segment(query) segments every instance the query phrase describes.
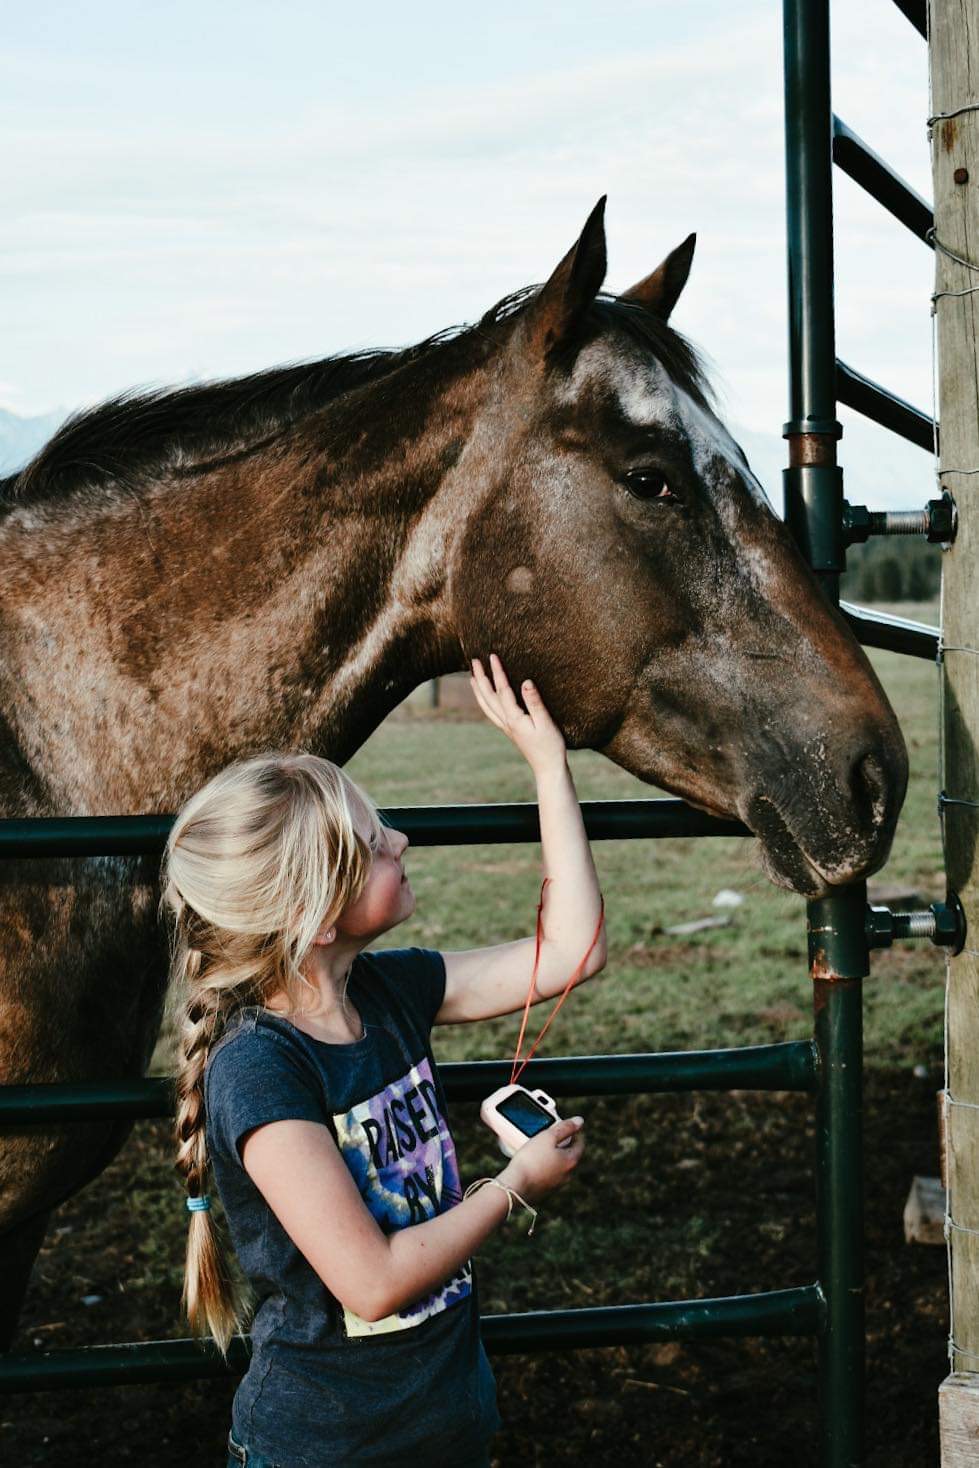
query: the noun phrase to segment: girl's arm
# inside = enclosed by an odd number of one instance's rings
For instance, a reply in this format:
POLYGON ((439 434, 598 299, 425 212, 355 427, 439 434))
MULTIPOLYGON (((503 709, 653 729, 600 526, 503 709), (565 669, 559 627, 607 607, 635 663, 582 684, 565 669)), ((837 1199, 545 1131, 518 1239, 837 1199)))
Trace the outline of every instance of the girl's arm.
MULTIPOLYGON (((241 1148, 242 1164, 285 1230, 333 1296, 364 1319, 377 1321, 427 1294, 449 1279, 508 1214, 508 1197, 499 1187, 486 1186, 436 1218, 385 1235, 367 1208, 327 1126, 310 1120, 288 1119, 263 1124, 247 1134, 241 1148)), ((528 1142, 497 1176, 532 1203, 567 1179, 583 1152, 580 1117, 556 1124, 528 1142), (570 1137, 567 1148, 556 1145, 570 1137)))
MULTIPOLYGON (((490 684, 478 661, 474 660, 473 690, 488 717, 509 736, 529 761, 536 780, 544 877, 551 878, 544 892, 542 919, 543 933, 534 1002, 558 995, 578 966, 594 936, 601 911, 599 884, 567 758, 565 741, 533 686, 526 683, 521 690, 529 712, 521 711, 499 660, 492 654, 494 684, 490 684)), ((446 993, 435 1023, 459 1023, 502 1015, 520 1009, 525 1002, 536 949, 536 936, 485 948, 443 953, 446 970, 446 993)), ((605 966, 607 951, 604 923, 580 978, 585 980, 605 966)))

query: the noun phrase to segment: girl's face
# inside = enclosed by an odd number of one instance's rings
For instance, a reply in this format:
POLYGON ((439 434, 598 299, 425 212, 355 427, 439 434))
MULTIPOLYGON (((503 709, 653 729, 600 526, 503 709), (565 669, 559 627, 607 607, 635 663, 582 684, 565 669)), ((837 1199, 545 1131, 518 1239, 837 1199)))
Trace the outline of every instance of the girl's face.
POLYGON ((335 924, 338 936, 371 938, 390 929, 411 915, 415 907, 415 896, 403 867, 402 857, 409 844, 407 836, 393 827, 383 827, 379 839, 369 838, 366 812, 359 811, 355 823, 359 834, 371 843, 373 861, 365 888, 356 901, 348 906, 335 924))

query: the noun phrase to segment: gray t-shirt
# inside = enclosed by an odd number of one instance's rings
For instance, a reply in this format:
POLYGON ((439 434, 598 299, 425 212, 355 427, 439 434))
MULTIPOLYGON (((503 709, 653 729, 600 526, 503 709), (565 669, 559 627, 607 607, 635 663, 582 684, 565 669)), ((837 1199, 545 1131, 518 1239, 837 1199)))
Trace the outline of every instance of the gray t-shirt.
POLYGON ((246 1007, 232 1019, 207 1058, 204 1081, 207 1146, 236 1254, 259 1299, 251 1326, 251 1361, 233 1400, 232 1425, 236 1438, 284 1468, 332 1468, 341 1464, 403 1464, 419 1453, 441 1468, 476 1460, 499 1423, 494 1378, 480 1338, 476 1291, 469 1263, 432 1294, 377 1322, 365 1321, 334 1298, 286 1232, 241 1164, 239 1145, 250 1128, 274 1120, 299 1117, 328 1125, 370 1211, 386 1233, 435 1217, 460 1200, 460 1179, 442 1088, 428 1039, 444 995, 446 966, 438 951, 410 948, 360 953, 353 964, 348 990, 367 1031, 360 1042, 338 1045, 317 1040, 266 1008, 246 1007))

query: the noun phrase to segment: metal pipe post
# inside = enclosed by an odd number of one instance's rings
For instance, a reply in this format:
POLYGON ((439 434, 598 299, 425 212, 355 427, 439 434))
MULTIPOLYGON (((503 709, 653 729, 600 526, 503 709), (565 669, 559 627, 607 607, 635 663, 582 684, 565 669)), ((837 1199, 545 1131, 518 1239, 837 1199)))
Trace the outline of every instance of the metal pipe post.
POLYGON ((863 1246, 862 1069, 862 979, 867 971, 867 947, 863 930, 867 885, 862 881, 840 890, 839 895, 809 903, 809 952, 814 991, 815 1031, 821 1078, 817 1095, 817 1186, 818 1276, 826 1301, 825 1325, 819 1340, 821 1462, 828 1468, 850 1468, 863 1462, 865 1320, 863 1246))
MULTIPOLYGON (((784 473, 786 521, 834 606, 839 604, 839 575, 844 568, 842 473, 836 464, 836 442, 842 431, 836 417, 832 188, 832 126, 828 0, 783 0, 790 406, 783 434, 789 441, 789 467, 784 473)), ((821 1464, 826 1468, 853 1468, 863 1462, 864 1372, 862 1088, 862 977, 866 972, 865 885, 862 881, 808 905, 810 969, 814 985, 815 1035, 819 1057, 817 1185, 820 1283, 826 1298, 825 1327, 819 1338, 821 1464)))

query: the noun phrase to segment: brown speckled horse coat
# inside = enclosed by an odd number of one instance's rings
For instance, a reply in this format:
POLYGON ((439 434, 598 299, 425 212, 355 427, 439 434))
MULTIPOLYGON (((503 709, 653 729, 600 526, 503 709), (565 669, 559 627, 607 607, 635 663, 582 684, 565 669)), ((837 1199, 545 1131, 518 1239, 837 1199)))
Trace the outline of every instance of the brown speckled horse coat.
MULTIPOLYGON (((545 285, 506 297, 477 323, 399 352, 360 353, 221 383, 121 398, 73 419, 21 474, 0 484, 0 816, 169 813, 231 759, 271 747, 305 748, 343 763, 415 685, 498 650, 515 685, 532 676, 572 747, 594 747, 638 776, 711 812, 740 817, 758 834, 766 872, 784 888, 810 895, 876 870, 886 860, 908 774, 900 728, 864 653, 822 592, 734 442, 717 419, 694 351, 667 322, 692 262, 692 235, 641 283, 616 298, 605 292, 603 200, 545 285)), ((136 1077, 144 1073, 160 1027, 166 972, 166 937, 156 923, 157 860, 110 858, 0 862, 0 1081, 18 1083, 136 1077)), ((9 1348, 28 1277, 53 1207, 98 1174, 121 1147, 132 1123, 34 1124, 0 1136, 0 1348, 9 1348)))

